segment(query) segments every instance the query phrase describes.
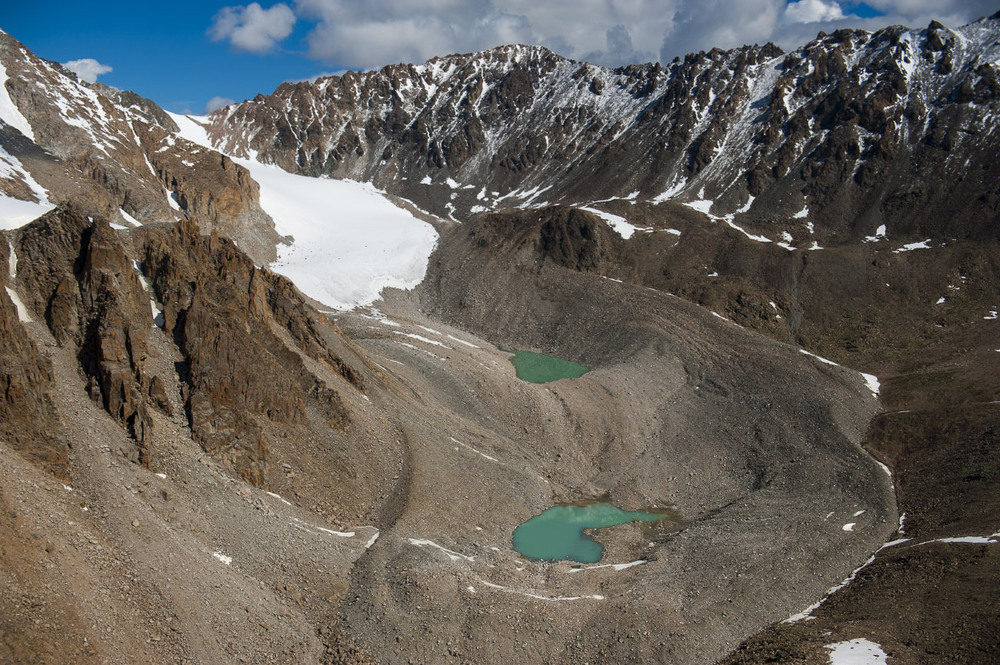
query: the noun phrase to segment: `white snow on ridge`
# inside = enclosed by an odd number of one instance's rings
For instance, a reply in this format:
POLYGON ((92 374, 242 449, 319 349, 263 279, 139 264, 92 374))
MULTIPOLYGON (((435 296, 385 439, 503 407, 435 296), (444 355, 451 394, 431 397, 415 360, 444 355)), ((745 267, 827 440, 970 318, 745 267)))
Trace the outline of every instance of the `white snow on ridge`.
MULTIPOLYGON (((340 310, 371 304, 385 287, 412 289, 423 279, 429 258, 439 236, 432 226, 391 203, 373 185, 351 181, 308 177, 289 173, 279 168, 250 160, 231 157, 248 170, 260 186, 260 205, 273 218, 278 234, 293 237, 292 244, 278 246, 278 259, 268 268, 291 279, 302 292, 329 307, 340 310)), ((212 148, 200 118, 170 114, 181 129, 180 136, 197 144, 212 148)))
POLYGON ((37 203, 0 195, 0 229, 5 230, 15 229, 25 225, 56 207, 49 203, 37 203))
POLYGON ((582 206, 579 208, 598 216, 611 226, 622 238, 627 239, 631 238, 636 231, 649 232, 652 230, 648 228, 637 227, 631 224, 623 217, 606 212, 592 207, 582 206))

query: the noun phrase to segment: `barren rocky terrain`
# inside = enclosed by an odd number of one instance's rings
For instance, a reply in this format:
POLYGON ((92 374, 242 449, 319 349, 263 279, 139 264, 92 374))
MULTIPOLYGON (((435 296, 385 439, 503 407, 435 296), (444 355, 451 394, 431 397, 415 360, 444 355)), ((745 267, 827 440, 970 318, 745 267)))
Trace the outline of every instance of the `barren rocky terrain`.
POLYGON ((520 46, 292 85, 198 121, 170 116, 133 94, 86 84, 0 33, 5 92, 17 114, 0 122, 0 195, 36 205, 41 216, 0 239, 0 244, 0 533, 0 663, 507 663, 828 663, 831 644, 864 638, 881 645, 890 663, 991 663, 999 646, 997 557, 1000 256, 996 192, 997 22, 995 16, 962 28, 835 33, 786 55, 769 46, 696 54, 674 64, 606 70, 520 46), (330 311, 266 267, 295 238, 279 238, 244 156, 251 154, 306 174, 362 177, 382 185, 441 234, 421 284, 350 311, 330 311), (600 530, 605 556, 596 566, 530 561, 511 549, 513 528, 554 504, 598 500, 629 509, 670 509, 675 520, 600 530), (515 348, 550 354, 591 368, 580 378, 535 385, 518 379, 508 359, 515 348), (214 147, 189 141, 192 126, 214 147))

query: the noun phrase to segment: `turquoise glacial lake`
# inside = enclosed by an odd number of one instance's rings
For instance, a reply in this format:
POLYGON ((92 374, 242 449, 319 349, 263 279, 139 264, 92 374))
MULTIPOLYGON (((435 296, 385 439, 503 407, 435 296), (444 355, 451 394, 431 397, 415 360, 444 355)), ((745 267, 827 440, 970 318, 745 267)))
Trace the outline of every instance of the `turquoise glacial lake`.
POLYGON ((588 367, 574 362, 543 354, 524 351, 511 351, 514 355, 511 361, 514 366, 518 378, 533 383, 545 383, 567 378, 577 378, 589 371, 588 367))
POLYGON ((608 503, 595 503, 582 506, 569 505, 552 507, 518 526, 513 533, 513 549, 523 555, 534 560, 556 561, 567 560, 582 563, 597 563, 603 555, 603 546, 584 532, 586 530, 610 527, 635 521, 652 522, 671 518, 672 514, 641 511, 624 511, 608 503))

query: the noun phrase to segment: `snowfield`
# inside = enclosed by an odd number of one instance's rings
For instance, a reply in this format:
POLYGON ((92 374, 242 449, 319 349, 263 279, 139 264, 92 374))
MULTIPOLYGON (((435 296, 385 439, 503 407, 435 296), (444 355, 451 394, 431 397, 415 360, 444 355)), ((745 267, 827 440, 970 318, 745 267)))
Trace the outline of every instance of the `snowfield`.
MULTIPOLYGON (((289 238, 290 244, 278 245, 278 259, 268 267, 273 271, 291 279, 304 294, 333 309, 344 310, 373 303, 385 287, 409 289, 420 283, 425 275, 429 257, 439 236, 432 226, 393 204, 372 185, 353 181, 308 177, 289 173, 275 166, 233 157, 234 161, 247 168, 260 187, 260 205, 273 219, 278 233, 289 238)), ((197 144, 213 149, 198 118, 170 114, 181 130, 179 135, 197 144)))
POLYGON ((423 280, 430 254, 436 246, 438 235, 432 226, 391 203, 372 185, 351 181, 314 178, 291 174, 277 167, 264 165, 254 161, 237 159, 260 185, 260 204, 273 219, 278 233, 292 238, 291 245, 278 245, 278 259, 268 268, 291 279, 304 294, 334 309, 347 309, 370 304, 378 299, 380 291, 385 287, 413 288, 423 280))

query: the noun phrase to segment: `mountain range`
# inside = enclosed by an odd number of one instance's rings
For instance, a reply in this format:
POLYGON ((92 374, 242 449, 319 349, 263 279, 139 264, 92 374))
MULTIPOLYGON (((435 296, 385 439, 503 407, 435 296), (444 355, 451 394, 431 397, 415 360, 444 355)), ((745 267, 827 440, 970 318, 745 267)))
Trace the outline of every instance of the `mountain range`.
POLYGON ((0 32, 0 245, 2 393, 0 431, 0 662, 510 662, 825 663, 847 647, 897 663, 992 662, 1000 629, 991 601, 1000 584, 997 570, 1000 235, 1000 14, 960 28, 838 30, 787 54, 772 44, 698 53, 667 63, 609 69, 563 58, 541 47, 513 46, 295 83, 200 117, 175 116, 133 93, 85 82, 0 32), (510 549, 512 528, 551 505, 608 500, 629 509, 670 508, 676 519, 655 527, 620 526, 606 532, 603 566, 529 561, 510 549), (513 348, 541 352, 586 364, 585 377, 548 384, 524 383, 507 361, 513 348))

